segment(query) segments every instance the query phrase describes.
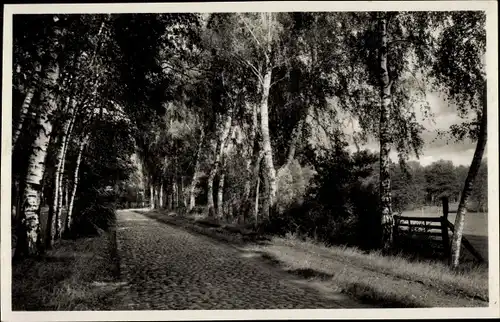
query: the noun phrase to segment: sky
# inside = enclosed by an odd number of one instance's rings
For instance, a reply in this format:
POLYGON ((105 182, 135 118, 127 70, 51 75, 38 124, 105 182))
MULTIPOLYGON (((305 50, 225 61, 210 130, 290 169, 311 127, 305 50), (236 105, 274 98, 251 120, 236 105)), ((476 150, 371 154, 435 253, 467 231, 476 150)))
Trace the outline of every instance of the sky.
MULTIPOLYGON (((418 108, 415 111, 420 122, 425 128, 422 137, 424 141, 424 147, 418 160, 414 155, 409 159, 418 161, 424 166, 428 165, 441 159, 446 160, 450 160, 456 165, 463 165, 467 166, 471 163, 475 148, 475 143, 469 140, 458 142, 437 136, 437 130, 448 130, 451 125, 461 123, 463 120, 459 115, 454 105, 446 101, 436 93, 428 93, 427 97, 433 117, 429 119, 424 119, 423 115, 418 108)), ((379 143, 374 140, 366 144, 359 147, 366 148, 375 151, 379 151, 379 143)), ((391 151, 391 158, 397 162, 397 155, 396 151, 391 151)), ((355 151, 354 143, 349 146, 351 151, 355 151)), ((353 131, 352 130, 346 129, 346 132, 353 131)))

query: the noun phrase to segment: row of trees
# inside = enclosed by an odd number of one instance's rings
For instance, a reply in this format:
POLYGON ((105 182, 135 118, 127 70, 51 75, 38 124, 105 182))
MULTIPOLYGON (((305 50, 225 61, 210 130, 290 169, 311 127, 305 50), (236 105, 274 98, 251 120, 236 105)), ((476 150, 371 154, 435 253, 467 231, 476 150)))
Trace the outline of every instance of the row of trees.
MULTIPOLYGON (((437 88, 457 105, 462 116, 475 116, 474 120, 456 126, 451 133, 460 139, 470 136, 478 140, 478 148, 467 177, 457 217, 464 218, 466 201, 483 155, 486 138, 486 88, 482 58, 484 54, 484 14, 477 12, 364 12, 312 13, 290 13, 170 14, 77 15, 50 17, 31 16, 19 18, 15 26, 15 69, 25 70, 17 91, 25 98, 19 115, 35 115, 36 124, 44 128, 24 131, 29 117, 20 116, 13 125, 31 136, 28 145, 34 147, 23 155, 30 162, 20 167, 18 196, 24 203, 20 213, 26 233, 20 235, 29 253, 37 253, 39 197, 45 182, 54 182, 53 222, 56 239, 59 234, 58 220, 61 180, 71 182, 75 192, 78 184, 78 166, 74 167, 75 177, 64 176, 67 146, 78 136, 77 151, 83 151, 89 139, 89 129, 108 112, 111 129, 126 127, 133 137, 153 206, 161 207, 167 204, 183 205, 192 210, 200 193, 205 196, 207 213, 214 218, 236 217, 242 220, 267 221, 283 212, 284 184, 290 177, 290 168, 299 163, 303 182, 312 175, 305 168, 351 139, 358 145, 372 135, 379 140, 379 217, 383 233, 381 240, 385 247, 391 247, 393 206, 389 152, 395 148, 403 165, 411 153, 419 154, 423 144, 420 134, 423 128, 416 117, 415 108, 427 110, 424 91, 437 88), (360 126, 351 138, 342 129, 342 117, 357 121, 360 126), (45 30, 18 27, 35 23, 45 18, 45 30), (29 87, 31 83, 40 98, 32 104, 29 87), (82 31, 92 36, 83 38, 82 31)), ((458 262, 460 236, 458 232, 454 245, 458 262)), ((460 218, 456 226, 459 233, 464 223, 460 218)), ((130 160, 126 149, 121 158, 130 160)))
POLYGON ((73 15, 27 15, 14 18, 13 92, 12 185, 13 225, 16 229, 17 239, 16 251, 18 256, 38 254, 45 248, 51 248, 54 242, 66 233, 70 234, 73 229, 75 204, 85 191, 96 190, 104 183, 109 183, 127 175, 132 169, 130 161, 117 159, 133 152, 132 136, 129 127, 130 121, 117 99, 115 92, 117 79, 114 75, 116 67, 111 65, 113 58, 105 54, 114 50, 114 45, 111 41, 110 15, 97 16, 73 15), (42 200, 48 200, 49 207, 45 222, 40 222, 42 200), (66 199, 67 208, 63 214, 63 199, 66 199), (113 170, 112 174, 105 170, 113 170))
MULTIPOLYGON (((449 201, 453 203, 458 203, 468 171, 468 167, 461 165, 456 166, 450 161, 440 160, 426 166, 422 166, 417 161, 410 161, 405 169, 395 164, 391 168, 391 175, 393 186, 392 192, 395 209, 399 211, 409 210, 424 206, 441 206, 441 197, 448 197, 449 201)), ((468 210, 471 211, 483 212, 487 211, 488 201, 488 169, 486 161, 483 161, 480 168, 473 186, 469 200, 468 210)))

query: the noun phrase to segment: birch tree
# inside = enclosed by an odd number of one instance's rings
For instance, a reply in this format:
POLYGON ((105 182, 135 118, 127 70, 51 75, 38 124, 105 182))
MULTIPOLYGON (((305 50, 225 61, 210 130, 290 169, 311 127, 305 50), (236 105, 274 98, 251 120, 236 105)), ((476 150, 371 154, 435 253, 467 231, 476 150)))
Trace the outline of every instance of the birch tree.
POLYGON ((487 137, 487 102, 488 96, 486 78, 485 60, 486 44, 485 13, 477 11, 461 12, 452 12, 445 25, 439 40, 439 44, 433 66, 433 76, 435 76, 437 88, 443 90, 458 109, 459 115, 465 119, 462 123, 451 126, 449 133, 458 140, 471 139, 477 142, 474 154, 462 190, 455 221, 455 228, 451 243, 451 253, 450 264, 455 268, 460 264, 461 242, 465 223, 467 204, 486 149, 487 137))
MULTIPOLYGON (((380 199, 381 245, 386 249, 392 248, 393 214, 391 192, 390 163, 390 151, 396 149, 400 163, 405 164, 410 154, 420 155, 423 144, 420 134, 424 128, 416 118, 416 109, 420 108, 428 116, 429 106, 426 100, 426 86, 419 83, 418 77, 428 74, 435 40, 435 34, 444 14, 412 12, 389 12, 387 13, 358 13, 354 15, 349 37, 346 38, 347 43, 354 47, 351 53, 353 68, 359 68, 358 62, 365 66, 365 75, 358 75, 354 78, 357 83, 355 91, 347 91, 351 97, 339 96, 348 98, 342 103, 347 111, 351 110, 357 116, 362 129, 375 135, 380 145, 380 179, 379 189, 380 199), (349 104, 362 107, 356 112, 349 108, 349 104), (378 108, 370 108, 375 103, 378 108), (360 97, 361 92, 364 97, 360 97)), ((344 79, 345 84, 350 82, 344 79)))
MULTIPOLYGON (((240 14, 222 14, 212 15, 209 27, 215 31, 213 39, 220 49, 219 54, 235 60, 247 69, 255 78, 258 85, 257 90, 260 121, 260 130, 264 162, 269 184, 268 195, 269 207, 273 207, 276 197, 277 188, 275 167, 269 127, 269 95, 272 86, 281 79, 273 79, 273 71, 288 63, 285 52, 287 46, 282 46, 286 31, 285 25, 289 23, 287 14, 267 13, 242 13, 240 14)), ((264 217, 269 218, 269 209, 264 209, 264 217)))
POLYGON ((40 94, 40 101, 42 113, 40 117, 41 128, 37 134, 33 146, 33 152, 29 159, 28 168, 25 187, 23 193, 22 223, 24 228, 19 239, 21 248, 17 248, 22 252, 26 252, 29 255, 35 255, 40 253, 41 247, 39 214, 42 180, 45 170, 45 160, 47 153, 47 148, 52 132, 52 115, 57 109, 57 105, 56 88, 59 76, 59 69, 58 58, 61 48, 60 38, 62 31, 58 25, 59 17, 54 15, 54 22, 48 35, 47 40, 48 44, 46 58, 43 69, 43 88, 40 94))

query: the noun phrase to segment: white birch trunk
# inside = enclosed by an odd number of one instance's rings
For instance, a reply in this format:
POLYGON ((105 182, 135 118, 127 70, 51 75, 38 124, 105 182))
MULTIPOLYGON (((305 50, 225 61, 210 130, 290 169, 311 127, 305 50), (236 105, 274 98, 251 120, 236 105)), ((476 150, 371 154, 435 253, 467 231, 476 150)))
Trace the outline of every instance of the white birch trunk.
POLYGON ((77 103, 75 99, 72 99, 69 112, 72 116, 71 118, 65 126, 65 130, 63 139, 62 156, 58 165, 58 170, 60 167, 59 185, 58 183, 59 189, 59 196, 56 215, 57 219, 58 226, 60 232, 61 226, 61 216, 63 201, 62 196, 63 192, 62 190, 64 173, 65 171, 66 157, 68 149, 70 143, 77 114, 77 110, 76 105, 77 103))
POLYGON ((222 151, 222 154, 220 162, 220 172, 218 190, 218 201, 217 205, 218 209, 217 213, 219 218, 223 218, 224 214, 224 202, 223 198, 225 179, 226 164, 230 146, 229 141, 233 136, 237 127, 233 126, 230 131, 227 138, 226 142, 222 151))
POLYGON ((180 189, 181 203, 183 208, 185 208, 187 206, 186 199, 186 195, 184 189, 184 176, 181 176, 181 185, 180 189))
POLYGON ((174 206, 175 208, 173 209, 177 209, 179 206, 179 200, 178 185, 176 180, 174 180, 173 187, 174 206))
POLYGON ((388 249, 392 247, 393 241, 393 223, 394 223, 392 211, 390 167, 390 139, 389 128, 391 96, 391 82, 389 78, 388 67, 388 47, 386 18, 380 19, 380 29, 382 42, 380 56, 380 68, 382 72, 381 79, 381 109, 379 129, 380 135, 380 190, 382 235, 382 244, 384 249, 388 249))
POLYGON ((159 195, 159 208, 163 208, 164 205, 163 200, 163 179, 160 186, 159 195))
POLYGON ((255 195, 254 212, 255 224, 258 224, 259 205, 260 184, 260 177, 257 177, 256 188, 255 195))
MULTIPOLYGON (((275 204, 277 190, 276 175, 273 160, 271 143, 269 129, 269 122, 268 101, 271 82, 272 71, 270 67, 268 67, 264 76, 262 86, 262 94, 260 108, 262 143, 262 147, 264 154, 265 173, 269 182, 269 189, 267 196, 268 200, 267 204, 271 207, 275 204)), ((263 209, 265 217, 269 217, 269 209, 263 209)))
POLYGON ((73 217, 72 217, 75 199, 78 186, 79 178, 79 171, 84 149, 90 137, 90 132, 80 141, 79 149, 73 176, 73 187, 71 192, 66 221, 66 231, 70 231, 72 227, 73 217))
POLYGON ((478 140, 472 162, 467 175, 458 207, 454 227, 455 227, 451 242, 451 263, 452 267, 457 268, 459 264, 460 256, 461 244, 465 222, 467 203, 469 197, 471 193, 475 178, 477 177, 487 142, 487 107, 486 84, 482 98, 483 102, 483 108, 479 133, 478 140))
POLYGON ((223 218, 224 213, 223 194, 224 186, 225 174, 223 173, 220 174, 219 180, 217 196, 217 206, 218 212, 217 214, 219 219, 223 218))
MULTIPOLYGON (((76 101, 72 98, 70 106, 69 113, 71 117, 64 125, 64 130, 62 140, 62 145, 59 150, 58 155, 56 160, 57 166, 55 178, 54 201, 54 222, 51 226, 54 227, 54 238, 56 239, 60 238, 62 231, 62 227, 63 185, 63 177, 67 150, 68 148, 72 130, 76 115, 75 110, 76 105, 76 101)), ((68 104, 70 99, 68 96, 68 104)))
POLYGON ((15 129, 12 136, 12 145, 14 148, 16 144, 22 130, 27 115, 30 114, 35 117, 36 113, 31 106, 32 100, 39 86, 40 80, 40 74, 39 76, 41 65, 38 63, 36 63, 35 70, 33 74, 33 79, 31 84, 26 93, 25 99, 22 104, 20 113, 19 120, 15 129))
POLYGON ((47 154, 47 150, 52 132, 52 114, 57 108, 57 101, 54 89, 57 84, 59 76, 59 68, 56 54, 51 53, 51 60, 46 68, 44 78, 44 88, 40 96, 42 111, 40 118, 41 129, 37 135, 33 144, 34 148, 29 160, 25 187, 23 195, 23 210, 21 215, 23 228, 19 240, 22 246, 21 252, 25 252, 29 255, 35 255, 39 253, 41 249, 40 231, 39 210, 41 198, 42 182, 45 170, 45 162, 47 154))
POLYGON ((68 178, 66 178, 65 189, 65 206, 67 210, 69 206, 69 183, 68 178))
POLYGON ((31 105, 32 100, 34 96, 36 89, 35 85, 32 85, 28 90, 22 105, 21 110, 19 121, 13 133, 12 140, 12 146, 14 147, 16 144, 22 130, 26 116, 28 115, 31 105))
POLYGON ((223 128, 219 137, 218 150, 217 149, 214 162, 209 174, 208 181, 207 203, 209 214, 215 211, 214 207, 213 192, 213 182, 218 171, 220 166, 221 159, 223 156, 225 145, 226 140, 229 134, 232 122, 232 113, 231 109, 228 113, 225 124, 224 123, 223 128))
POLYGON ((154 189, 152 184, 150 184, 150 209, 154 209, 155 205, 154 204, 154 189))

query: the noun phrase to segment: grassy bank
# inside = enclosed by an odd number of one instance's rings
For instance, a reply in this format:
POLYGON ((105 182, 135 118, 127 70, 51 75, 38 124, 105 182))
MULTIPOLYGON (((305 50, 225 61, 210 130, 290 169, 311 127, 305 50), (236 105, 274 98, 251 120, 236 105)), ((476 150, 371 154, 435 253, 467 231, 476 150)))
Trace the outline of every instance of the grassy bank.
POLYGON ((403 257, 397 256, 384 256, 377 252, 365 253, 354 248, 340 247, 329 247, 310 241, 303 241, 291 236, 284 238, 273 238, 268 244, 247 246, 245 250, 259 253, 288 272, 308 278, 319 279, 330 286, 338 288, 343 292, 366 303, 379 304, 388 307, 447 307, 488 306, 488 275, 487 268, 482 266, 467 266, 458 271, 453 271, 443 264, 438 262, 411 261, 403 257))
POLYGON ((249 232, 234 226, 208 225, 206 219, 188 216, 175 216, 175 214, 161 211, 142 212, 150 217, 166 223, 173 224, 235 245, 243 251, 259 254, 264 261, 299 277, 313 281, 331 289, 341 291, 362 302, 385 307, 470 307, 488 305, 488 271, 486 266, 474 266, 469 264, 463 266, 455 272, 441 262, 411 260, 402 256, 384 256, 377 252, 365 253, 355 248, 341 247, 329 247, 313 241, 304 241, 291 234, 284 238, 249 238, 249 232))
POLYGON ((25 259, 12 263, 12 309, 26 311, 37 310, 106 310, 112 308, 117 300, 113 295, 119 286, 116 280, 119 274, 119 269, 116 252, 116 242, 114 233, 112 231, 99 236, 70 240, 62 240, 55 245, 54 249, 47 252, 39 259, 25 259))

